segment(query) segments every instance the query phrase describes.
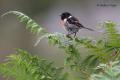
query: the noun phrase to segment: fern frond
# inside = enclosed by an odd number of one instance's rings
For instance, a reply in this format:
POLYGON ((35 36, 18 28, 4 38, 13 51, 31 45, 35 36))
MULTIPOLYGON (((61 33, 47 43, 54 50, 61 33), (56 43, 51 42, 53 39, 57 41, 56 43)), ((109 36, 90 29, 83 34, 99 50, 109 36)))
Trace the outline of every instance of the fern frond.
POLYGON ((2 15, 2 17, 9 14, 13 14, 17 16, 17 18, 21 21, 19 22, 23 22, 26 26, 26 28, 30 30, 32 33, 36 33, 39 34, 40 32, 44 33, 45 32, 41 26, 39 25, 32 19, 26 15, 20 12, 16 11, 8 11, 10 12, 6 12, 6 13, 2 15))
POLYGON ((116 25, 117 27, 116 23, 115 23, 111 21, 108 21, 104 23, 103 26, 105 27, 106 33, 104 33, 108 35, 107 36, 108 40, 107 38, 108 42, 108 46, 116 47, 120 47, 120 46, 117 45, 120 45, 120 40, 119 42, 120 38, 120 34, 119 34, 117 29, 116 31, 116 25))
POLYGON ((50 43, 54 45, 57 45, 59 41, 62 41, 62 39, 61 38, 64 37, 64 35, 60 33, 57 32, 56 33, 46 33, 46 34, 44 34, 38 38, 38 40, 36 42, 34 46, 37 46, 42 39, 47 38, 50 43), (61 40, 60 39, 61 39, 61 40), (59 40, 59 41, 58 41, 59 40))
POLYGON ((99 60, 100 59, 96 56, 94 55, 90 55, 88 56, 82 61, 82 65, 89 66, 96 66, 98 64, 99 60))
POLYGON ((102 63, 98 66, 95 68, 98 70, 100 70, 96 73, 92 74, 90 80, 119 80, 120 78, 120 62, 119 61, 116 61, 112 62, 107 63, 109 64, 105 63, 107 64, 102 64, 102 63))
POLYGON ((37 56, 32 55, 26 51, 19 49, 17 51, 17 54, 13 54, 9 56, 8 57, 8 61, 4 63, 1 63, 0 66, 0 72, 3 76, 4 74, 6 79, 6 77, 13 78, 16 80, 67 80, 66 78, 66 74, 64 74, 62 70, 64 69, 60 67, 61 68, 57 68, 53 66, 53 63, 46 61, 48 60, 42 59, 37 56))

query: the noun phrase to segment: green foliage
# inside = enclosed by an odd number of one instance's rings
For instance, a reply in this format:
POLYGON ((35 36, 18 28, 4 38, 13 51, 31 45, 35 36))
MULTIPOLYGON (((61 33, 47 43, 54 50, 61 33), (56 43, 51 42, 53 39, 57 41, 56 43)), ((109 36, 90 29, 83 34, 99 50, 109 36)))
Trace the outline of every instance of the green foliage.
POLYGON ((67 59, 66 57, 66 62, 65 63, 69 65, 71 68, 72 69, 77 69, 79 66, 79 64, 78 64, 80 60, 80 55, 77 47, 74 42, 73 43, 70 39, 69 41, 69 38, 68 38, 62 34, 58 33, 57 33, 53 35, 51 35, 48 37, 49 43, 50 43, 59 47, 59 48, 64 50, 68 55, 67 59))
POLYGON ((59 48, 64 50, 68 55, 68 58, 67 56, 65 64, 67 64, 73 69, 78 69, 79 65, 80 57, 79 51, 77 50, 79 50, 77 46, 76 47, 76 43, 75 43, 68 38, 64 35, 60 33, 54 33, 52 34, 48 33, 44 35, 39 38, 35 45, 35 46, 39 43, 41 39, 46 38, 48 38, 48 42, 53 45, 58 47, 59 48))
POLYGON ((62 70, 63 70, 63 68, 59 68, 53 67, 53 63, 49 62, 46 60, 42 59, 37 56, 32 55, 29 53, 23 50, 19 49, 18 49, 16 54, 11 54, 13 55, 8 56, 7 61, 2 64, 0 64, 0 73, 2 74, 9 79, 14 78, 12 79, 19 80, 67 80, 66 76, 68 75, 64 74, 62 70))
MULTIPOLYGON (((114 76, 115 73, 118 76, 120 70, 118 68, 119 64, 115 61, 119 61, 120 59, 120 35, 116 29, 117 24, 111 21, 105 22, 104 22, 102 26, 104 27, 105 31, 105 32, 102 38, 98 40, 91 39, 87 38, 69 38, 64 35, 65 34, 57 33, 51 33, 45 32, 43 28, 42 28, 33 20, 24 14, 20 12, 16 11, 11 11, 3 15, 9 14, 13 14, 17 15, 18 19, 22 22, 26 24, 26 28, 32 32, 35 33, 41 33, 42 35, 40 36, 35 44, 36 47, 43 38, 47 38, 48 42, 54 46, 56 46, 61 49, 64 50, 67 55, 66 59, 65 64, 69 66, 71 70, 73 70, 79 73, 80 75, 80 79, 83 80, 89 80, 91 77, 91 80, 110 80, 105 77, 110 78, 112 75, 114 77, 112 78, 116 77, 116 75, 114 76), (94 68, 99 65, 99 66, 103 65, 107 65, 105 66, 101 66, 103 67, 105 72, 101 72, 104 70, 99 70, 99 72, 95 73, 95 76, 93 76, 94 74, 93 73, 97 71, 98 71, 98 69, 94 69, 94 68), (82 58, 84 57, 80 54, 89 54, 84 58, 82 58), (101 78, 95 78, 99 76, 103 77, 101 78), (112 69, 113 71, 112 72, 109 73, 112 69), (114 72, 114 71, 115 70, 119 70, 118 71, 114 72), (104 77, 107 79, 103 79, 104 77), (110 77, 108 77, 109 74, 110 76, 110 77), (111 65, 112 67, 109 66, 111 65), (114 67, 115 69, 113 70, 114 67), (114 65, 115 62, 115 66, 114 65)), ((53 73, 51 67, 49 67, 50 71, 49 69, 47 73, 44 69, 41 69, 40 67, 40 71, 44 70, 43 71, 42 73, 38 73, 39 75, 36 80, 40 79, 41 80, 45 80, 40 78, 47 78, 47 80, 51 79, 52 80, 62 80, 64 79, 60 78, 59 77, 62 77, 65 75, 58 74, 57 69, 56 68, 54 73, 54 70, 53 73), (55 75, 53 75, 55 72, 57 73, 55 75), (60 75, 57 78, 56 75, 57 75, 60 75), (54 78, 52 77, 54 76, 54 78)), ((30 68, 28 72, 27 71, 27 75, 25 71, 24 71, 26 67, 22 66, 22 70, 21 71, 21 67, 19 73, 21 74, 21 76, 24 76, 22 80, 27 79, 27 76, 33 77, 29 79, 31 80, 35 80, 35 78, 32 73, 35 70, 31 71, 32 69, 29 67, 33 65, 29 64, 29 65, 27 68, 30 68)), ((9 74, 5 72, 7 71, 3 71, 6 75, 14 77, 12 78, 17 78, 15 77, 12 76, 19 76, 14 74, 19 74, 18 72, 14 73, 10 72, 8 68, 3 67, 7 70, 8 69, 9 74)), ((44 67, 48 65, 49 64, 43 61, 45 60, 43 60, 40 62, 44 67)), ((20 61, 25 64, 24 60, 20 61)), ((19 60, 17 63, 15 62, 14 64, 18 64, 19 60)), ((36 65, 37 68, 40 65, 36 65)), ((15 67, 15 65, 14 65, 11 67, 15 67)), ((0 71, 1 71, 5 69, 1 69, 0 71)), ((10 66, 12 65, 9 62, 10 66)), ((29 61, 25 63, 29 63, 29 61)), ((26 56, 25 58, 27 59, 26 56)), ((5 66, 9 66, 7 65, 6 65, 5 66)), ((116 79, 117 80, 120 78, 116 79)), ((23 54, 22 56, 24 56, 23 54)), ((3 66, 5 65, 1 65, 3 66)), ((19 68, 17 69, 19 70, 19 68)), ((14 72, 14 70, 12 71, 14 72)), ((17 80, 19 79, 15 79, 17 80)))
POLYGON ((118 61, 113 61, 115 62, 110 62, 106 64, 102 63, 98 64, 100 65, 95 68, 95 69, 97 72, 91 75, 91 76, 90 80, 120 80, 120 62, 118 61))
POLYGON ((20 22, 24 22, 22 23, 26 24, 26 28, 28 29, 33 33, 37 33, 38 35, 41 31, 42 33, 45 32, 42 27, 35 22, 35 21, 26 15, 20 12, 16 11, 10 11, 2 15, 2 17, 9 14, 13 14, 16 15, 20 22))

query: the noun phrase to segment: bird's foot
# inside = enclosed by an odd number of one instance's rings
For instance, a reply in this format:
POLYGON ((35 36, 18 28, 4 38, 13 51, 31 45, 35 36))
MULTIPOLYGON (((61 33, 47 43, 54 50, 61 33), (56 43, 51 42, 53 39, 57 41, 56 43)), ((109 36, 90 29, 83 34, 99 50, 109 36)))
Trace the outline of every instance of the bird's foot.
POLYGON ((73 38, 68 34, 65 36, 71 40, 73 40, 73 38))

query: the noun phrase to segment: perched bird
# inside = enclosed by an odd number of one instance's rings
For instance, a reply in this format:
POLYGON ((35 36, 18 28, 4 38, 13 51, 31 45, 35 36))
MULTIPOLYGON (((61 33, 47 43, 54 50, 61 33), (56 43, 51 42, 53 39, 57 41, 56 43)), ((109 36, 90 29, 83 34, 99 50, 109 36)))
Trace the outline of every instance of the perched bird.
POLYGON ((62 22, 65 28, 68 32, 67 36, 74 34, 74 37, 76 37, 76 33, 80 30, 78 29, 83 29, 81 28, 86 29, 87 29, 91 31, 95 31, 94 30, 83 26, 76 17, 72 16, 71 13, 67 12, 65 12, 60 15, 61 19, 62 22))

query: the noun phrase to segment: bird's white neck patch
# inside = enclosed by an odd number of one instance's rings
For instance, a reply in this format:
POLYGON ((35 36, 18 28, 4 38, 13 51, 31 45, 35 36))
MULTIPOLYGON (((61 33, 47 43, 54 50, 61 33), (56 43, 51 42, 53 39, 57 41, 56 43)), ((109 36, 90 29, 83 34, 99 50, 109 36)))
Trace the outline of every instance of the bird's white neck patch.
MULTIPOLYGON (((66 18, 62 21, 66 22, 67 20, 67 18, 66 18)), ((68 19, 72 17, 73 16, 69 16, 68 19)))
POLYGON ((68 19, 72 17, 73 16, 69 16, 68 19))

